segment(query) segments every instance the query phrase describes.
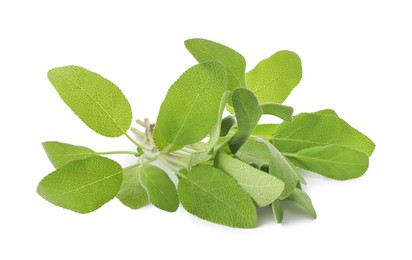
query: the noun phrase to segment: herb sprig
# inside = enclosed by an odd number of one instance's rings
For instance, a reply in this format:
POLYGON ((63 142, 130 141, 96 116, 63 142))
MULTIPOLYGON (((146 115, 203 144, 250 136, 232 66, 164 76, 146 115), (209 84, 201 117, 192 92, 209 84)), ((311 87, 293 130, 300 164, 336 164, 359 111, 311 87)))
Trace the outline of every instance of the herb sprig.
POLYGON ((185 42, 186 47, 199 63, 185 71, 170 88, 161 106, 156 124, 151 124, 148 119, 135 121, 144 131, 132 127, 132 112, 129 102, 115 84, 95 73, 78 66, 68 66, 51 69, 48 73, 48 78, 62 99, 84 123, 98 134, 109 137, 125 136, 136 146, 136 150, 122 151, 96 152, 86 147, 51 141, 42 144, 55 169, 39 183, 37 190, 42 197, 55 205, 80 213, 92 212, 116 197, 127 207, 137 209, 149 203, 160 209, 171 212, 177 211, 180 202, 187 211, 203 219, 216 223, 239 228, 251 228, 256 226, 257 218, 256 207, 271 206, 278 223, 283 219, 282 200, 290 200, 301 206, 311 217, 316 218, 316 212, 308 195, 302 188, 306 183, 301 173, 305 169, 333 179, 344 180, 360 177, 365 173, 375 146, 371 140, 339 117, 335 111, 327 109, 312 113, 303 113, 293 116, 293 108, 282 104, 301 79, 302 71, 300 57, 291 51, 280 51, 262 61, 253 69, 246 73, 246 62, 243 56, 230 48, 218 43, 203 39, 190 39, 185 42), (105 155, 122 154, 136 157, 136 162, 125 168, 105 155), (263 113, 285 120, 279 124, 258 124, 263 113), (179 178, 177 188, 164 170, 151 163, 158 160, 179 178), (225 109, 230 112, 229 116, 223 117, 225 109), (135 136, 129 135, 129 128, 135 136))

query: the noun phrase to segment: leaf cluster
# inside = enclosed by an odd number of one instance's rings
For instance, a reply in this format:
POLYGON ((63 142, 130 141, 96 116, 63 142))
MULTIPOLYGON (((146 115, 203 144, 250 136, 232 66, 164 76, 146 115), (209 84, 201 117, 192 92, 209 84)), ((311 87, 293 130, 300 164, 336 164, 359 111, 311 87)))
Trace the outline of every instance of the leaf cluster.
POLYGON ((283 200, 289 200, 298 204, 312 217, 316 219, 316 212, 308 195, 302 188, 306 183, 303 172, 309 171, 337 180, 346 180, 360 177, 365 173, 375 146, 371 140, 339 117, 335 111, 327 109, 312 113, 293 114, 293 107, 282 104, 300 81, 302 76, 301 60, 298 55, 290 51, 280 51, 263 60, 250 71, 246 73, 246 62, 243 56, 231 48, 215 42, 203 39, 189 39, 184 45, 199 63, 185 71, 171 86, 162 104, 155 124, 151 124, 148 119, 137 120, 138 128, 130 128, 132 123, 132 112, 129 102, 116 85, 98 74, 78 66, 57 67, 49 71, 48 78, 63 101, 89 128, 106 137, 126 136, 135 146, 135 150, 97 152, 89 148, 55 141, 44 142, 43 146, 55 170, 41 180, 37 189, 40 196, 58 206, 80 213, 92 212, 116 197, 128 208, 137 209, 149 203, 162 210, 172 212, 177 210, 180 203, 190 213, 200 218, 216 223, 239 228, 251 228, 257 225, 257 207, 272 207, 275 219, 280 223, 283 218, 283 200), (125 167, 106 157, 112 154, 123 154, 135 157, 135 164, 125 167), (279 118, 283 121, 278 124, 258 124, 263 114, 279 118), (177 186, 171 179, 166 171, 174 173, 178 178, 177 186), (154 166, 155 161, 161 162, 164 167, 154 166), (130 129, 134 137, 128 134, 130 129))

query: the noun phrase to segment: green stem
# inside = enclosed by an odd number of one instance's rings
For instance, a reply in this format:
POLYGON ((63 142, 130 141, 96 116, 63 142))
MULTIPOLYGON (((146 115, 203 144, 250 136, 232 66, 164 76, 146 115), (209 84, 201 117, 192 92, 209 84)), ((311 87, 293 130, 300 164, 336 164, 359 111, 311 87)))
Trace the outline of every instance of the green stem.
POLYGON ((168 155, 164 158, 168 161, 182 167, 187 168, 188 166, 188 162, 185 162, 182 160, 169 155, 168 155))
POLYGON ((133 168, 135 168, 141 165, 141 164, 139 161, 138 163, 131 165, 127 167, 123 168, 123 172, 124 172, 133 168))
POLYGON ((135 152, 131 151, 110 151, 106 152, 97 152, 96 154, 100 155, 104 155, 119 154, 128 154, 136 156, 137 156, 139 155, 135 152))
POLYGON ((144 150, 148 150, 146 151, 151 150, 145 146, 142 145, 137 142, 128 134, 127 133, 126 131, 124 134, 133 144, 134 144, 138 147, 139 147, 144 150))

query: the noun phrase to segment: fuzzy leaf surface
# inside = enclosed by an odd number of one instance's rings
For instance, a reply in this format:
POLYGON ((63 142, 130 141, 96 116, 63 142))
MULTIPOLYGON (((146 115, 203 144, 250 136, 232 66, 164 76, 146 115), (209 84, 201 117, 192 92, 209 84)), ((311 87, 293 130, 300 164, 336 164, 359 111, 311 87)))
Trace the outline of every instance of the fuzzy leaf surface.
POLYGON ((43 142, 42 145, 50 161, 56 169, 61 167, 66 164, 72 161, 86 158, 97 155, 94 151, 86 147, 82 146, 73 145, 54 141, 49 141, 47 142, 43 142))
POLYGON ((117 198, 126 206, 132 209, 137 209, 142 207, 148 204, 148 197, 146 191, 141 184, 139 176, 140 172, 140 167, 138 168, 134 168, 123 171, 123 180, 119 190, 117 194, 117 198))
POLYGON ((301 79, 302 75, 302 70, 301 61, 298 55, 292 51, 278 51, 270 57, 259 62, 254 69, 253 69, 246 74, 246 80, 249 88, 256 96, 260 103, 272 102, 281 103, 287 98, 295 86, 297 86, 301 79))
POLYGON ((262 107, 263 114, 267 114, 275 116, 280 118, 286 121, 292 121, 293 119, 293 108, 289 106, 284 105, 272 102, 268 103, 261 104, 261 109, 262 107))
POLYGON ((296 203, 302 207, 312 218, 316 219, 317 215, 310 198, 307 193, 302 190, 299 189, 295 189, 290 195, 288 198, 290 200, 296 203))
POLYGON ((131 108, 129 103, 119 88, 113 83, 98 74, 78 66, 66 66, 52 69, 48 73, 48 78, 62 99, 81 120, 90 128, 101 135, 109 137, 117 137, 123 135, 129 129, 132 119, 132 115, 131 108))
POLYGON ((283 182, 277 178, 267 173, 261 171, 249 165, 222 152, 218 152, 215 158, 215 167, 232 176, 237 182, 252 198, 259 207, 267 206, 277 199, 282 193, 285 186, 283 182))
POLYGON ((205 165, 199 165, 191 169, 191 170, 186 176, 179 181, 178 188, 179 197, 184 208, 190 213, 208 221, 232 227, 243 228, 252 228, 256 226, 257 222, 257 217, 256 208, 252 200, 246 192, 238 185, 234 179, 223 172, 211 166, 205 165))
POLYGON ((116 162, 107 158, 98 156, 95 156, 70 162, 46 176, 39 184, 37 188, 38 194, 48 201, 58 206, 80 213, 88 213, 97 209, 115 197, 119 190, 122 180, 122 174, 123 170, 121 166, 116 162))
POLYGON ((156 125, 155 131, 159 131, 161 136, 168 144, 177 145, 185 145, 195 143, 205 138, 217 121, 221 100, 224 93, 227 89, 226 69, 220 62, 210 61, 193 66, 187 70, 170 88, 161 106, 156 125))
POLYGON ((229 143, 230 149, 234 155, 246 141, 256 127, 262 114, 262 110, 254 94, 250 90, 239 88, 234 90, 232 97, 233 106, 235 111, 238 127, 236 132, 231 139, 229 143))

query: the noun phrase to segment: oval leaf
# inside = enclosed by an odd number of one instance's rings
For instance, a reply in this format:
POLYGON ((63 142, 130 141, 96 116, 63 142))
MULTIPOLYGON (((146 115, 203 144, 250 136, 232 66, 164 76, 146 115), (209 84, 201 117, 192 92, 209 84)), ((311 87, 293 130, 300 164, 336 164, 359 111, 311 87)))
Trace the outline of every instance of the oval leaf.
POLYGON ((219 152, 215 158, 215 167, 225 172, 234 178, 237 182, 252 198, 259 207, 267 206, 277 199, 282 193, 285 186, 283 182, 277 178, 267 173, 261 171, 249 165, 222 152, 219 152))
POLYGON ((270 57, 261 61, 257 66, 246 74, 246 80, 249 88, 257 97, 260 103, 272 102, 281 103, 286 99, 295 86, 300 82, 302 75, 302 69, 300 57, 296 53, 289 51, 279 51, 270 57))
POLYGON ((107 158, 98 156, 95 156, 70 162, 46 176, 39 184, 37 188, 38 194, 48 201, 58 206, 80 213, 88 213, 97 209, 115 197, 119 190, 122 180, 122 174, 123 170, 121 166, 116 162, 107 158))
POLYGON ((117 198, 126 206, 132 209, 136 209, 140 208, 144 206, 148 203, 148 197, 146 191, 141 184, 139 179, 140 167, 138 168, 133 168, 123 171, 123 180, 119 190, 117 194, 117 198))
POLYGON ((232 101, 238 125, 237 131, 230 140, 229 145, 231 150, 234 155, 246 141, 256 127, 262 114, 262 110, 254 94, 248 90, 241 88, 237 88, 233 93, 232 97, 232 101))
POLYGON ((185 41, 185 46, 198 62, 203 62, 212 60, 221 62, 227 69, 228 87, 229 91, 239 87, 246 87, 245 76, 245 72, 246 62, 243 56, 234 50, 224 45, 209 40, 196 38, 197 39, 190 39, 185 41))
POLYGON ((342 180, 357 178, 363 175, 368 168, 369 162, 369 158, 365 153, 339 145, 328 145, 322 146, 313 147, 301 150, 299 152, 289 155, 299 161, 299 166, 300 166, 307 170, 318 173, 324 176, 335 179, 342 180))
POLYGON ((239 228, 252 228, 256 226, 257 218, 256 209, 252 200, 246 192, 237 184, 235 180, 219 170, 211 166, 203 165, 198 165, 191 170, 187 175, 180 179, 178 186, 179 197, 184 208, 189 212, 203 219, 216 223, 239 228))
POLYGON ((78 66, 66 66, 52 69, 48 73, 48 78, 62 99, 81 120, 89 127, 96 132, 104 136, 111 137, 118 137, 125 133, 131 125, 132 117, 131 108, 128 101, 118 87, 110 81, 95 73, 78 66))
POLYGON ((286 121, 292 121, 293 117, 293 108, 289 106, 286 106, 281 104, 275 103, 271 102, 273 103, 267 103, 261 104, 261 107, 264 115, 265 114, 273 115, 282 119, 286 121))
POLYGON ((271 140, 273 135, 275 132, 278 126, 278 124, 259 124, 252 133, 252 135, 260 137, 266 140, 271 140))
POLYGON ((375 147, 374 143, 366 136, 352 127, 342 119, 334 116, 310 113, 303 113, 294 117, 293 122, 284 122, 280 124, 275 133, 272 140, 273 144, 282 152, 291 153, 295 153, 303 149, 318 146, 332 144, 338 144, 363 152, 369 156, 372 154, 375 147))
POLYGON ((294 189, 294 190, 290 195, 288 198, 290 200, 296 203, 302 207, 312 218, 316 219, 317 215, 310 198, 307 194, 307 193, 299 189, 294 189))
POLYGON ((94 151, 86 147, 82 146, 73 145, 54 141, 42 142, 42 144, 44 149, 50 161, 56 169, 61 167, 66 164, 72 161, 86 158, 97 155, 94 151))
POLYGON ((194 66, 185 72, 170 88, 165 99, 162 103, 157 121, 156 129, 167 143, 175 145, 185 145, 195 143, 205 138, 217 121, 220 104, 223 95, 227 88, 226 68, 220 63, 215 61, 210 61, 194 66))
POLYGON ((179 205, 179 201, 175 185, 174 184, 166 173, 161 169, 157 167, 153 166, 149 164, 143 164, 140 169, 140 181, 142 185, 146 190, 148 195, 149 201, 155 206, 160 209, 170 212, 176 211, 179 205))

